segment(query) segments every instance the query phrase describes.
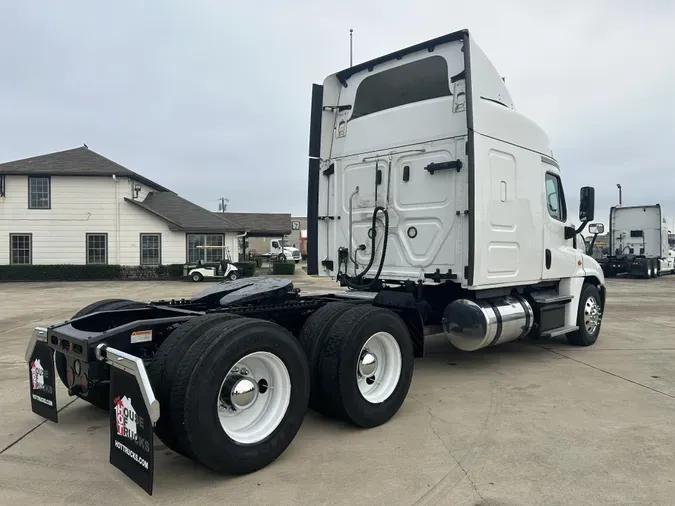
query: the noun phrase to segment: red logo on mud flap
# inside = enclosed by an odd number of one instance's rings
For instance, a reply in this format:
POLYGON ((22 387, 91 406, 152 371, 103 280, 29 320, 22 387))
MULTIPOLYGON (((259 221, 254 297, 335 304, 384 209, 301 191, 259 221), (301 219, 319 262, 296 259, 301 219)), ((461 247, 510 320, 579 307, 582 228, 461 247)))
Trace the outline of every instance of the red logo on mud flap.
POLYGON ((117 396, 114 400, 116 417, 116 431, 118 435, 122 436, 135 441, 137 438, 137 423, 138 417, 136 412, 132 405, 131 401, 127 396, 121 397, 117 396))
POLYGON ((35 359, 31 365, 31 370, 32 390, 44 390, 44 370, 41 364, 40 359, 35 359))

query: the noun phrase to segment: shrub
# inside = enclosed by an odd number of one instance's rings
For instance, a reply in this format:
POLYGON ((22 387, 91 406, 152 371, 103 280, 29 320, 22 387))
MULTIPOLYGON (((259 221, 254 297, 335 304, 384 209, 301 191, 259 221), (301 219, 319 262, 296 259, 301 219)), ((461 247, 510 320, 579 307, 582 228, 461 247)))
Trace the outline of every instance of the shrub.
POLYGON ((0 281, 71 281, 94 280, 106 280, 119 279, 121 275, 121 267, 116 265, 0 265, 0 281))
POLYGON ((273 274, 280 275, 293 275, 295 271, 295 262, 291 261, 281 262, 283 261, 278 261, 273 263, 273 274))
POLYGON ((237 262, 233 264, 241 270, 244 277, 251 277, 255 275, 256 265, 256 261, 249 261, 245 262, 237 262))
POLYGON ((79 265, 68 264, 64 265, 0 265, 0 282, 5 281, 83 281, 129 279, 143 280, 148 279, 179 279, 183 277, 183 266, 179 264, 156 266, 130 266, 108 265, 79 265))

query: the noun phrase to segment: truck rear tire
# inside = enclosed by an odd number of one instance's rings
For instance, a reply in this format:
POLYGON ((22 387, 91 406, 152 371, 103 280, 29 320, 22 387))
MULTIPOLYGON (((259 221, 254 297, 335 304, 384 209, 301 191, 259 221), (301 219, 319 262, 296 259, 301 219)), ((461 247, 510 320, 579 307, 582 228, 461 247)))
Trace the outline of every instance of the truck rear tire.
POLYGON ((600 331, 602 316, 601 298, 597 287, 589 283, 585 283, 582 288, 579 299, 579 303, 577 321, 578 330, 571 333, 567 334, 567 339, 570 344, 577 346, 590 346, 596 343, 600 331))
POLYGON ((300 333, 298 339, 306 354, 310 372, 310 394, 309 407, 320 412, 325 398, 321 395, 320 380, 318 375, 319 363, 326 339, 330 330, 337 319, 343 314, 354 307, 353 304, 338 302, 334 302, 324 306, 312 314, 304 324, 300 333))
POLYGON ((646 279, 650 279, 653 277, 652 268, 652 263, 650 260, 646 260, 644 266, 644 276, 642 276, 646 279))
POLYGON ((168 336, 160 346, 148 368, 147 372, 155 394, 160 404, 160 417, 155 426, 155 433, 166 446, 177 453, 188 456, 174 435, 170 421, 170 413, 171 391, 180 362, 195 341, 207 331, 222 323, 240 317, 234 314, 224 313, 217 313, 194 317, 182 324, 168 336))
POLYGON ((320 393, 325 398, 320 407, 322 414, 342 419, 364 428, 371 428, 384 424, 397 413, 404 401, 411 383, 414 366, 414 356, 412 340, 407 326, 397 314, 389 310, 368 305, 358 305, 341 315, 330 329, 319 361, 320 393))
MULTIPOLYGON (((73 315, 72 319, 77 318, 100 311, 126 309, 146 306, 143 303, 126 299, 105 299, 93 303, 86 306, 73 315)), ((77 396, 98 408, 109 411, 110 407, 109 390, 109 384, 105 383, 94 386, 85 394, 77 394, 77 396)), ((60 379, 66 388, 69 388, 67 377, 67 363, 65 355, 59 352, 55 352, 54 356, 55 364, 55 368, 60 379)))
POLYGON ((306 358, 300 344, 287 330, 272 322, 248 318, 237 318, 216 326, 199 337, 180 362, 171 393, 171 421, 174 433, 182 446, 193 458, 216 472, 232 474, 246 474, 263 468, 280 456, 290 444, 299 430, 308 407, 309 389, 309 370, 306 358))

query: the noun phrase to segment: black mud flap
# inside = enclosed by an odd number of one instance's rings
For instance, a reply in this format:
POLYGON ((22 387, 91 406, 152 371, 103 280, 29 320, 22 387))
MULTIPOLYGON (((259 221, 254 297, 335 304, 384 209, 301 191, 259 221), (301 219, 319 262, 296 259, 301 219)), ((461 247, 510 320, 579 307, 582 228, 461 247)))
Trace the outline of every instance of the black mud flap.
POLYGON ((33 412, 53 422, 58 423, 56 392, 54 355, 53 350, 49 348, 46 342, 41 341, 37 341, 30 356, 28 363, 29 369, 29 378, 31 397, 31 406, 33 412))
POLYGON ((140 389, 135 376, 128 372, 111 366, 110 371, 110 400, 111 404, 110 415, 110 463, 119 469, 151 496, 153 489, 154 469, 153 426, 140 389))

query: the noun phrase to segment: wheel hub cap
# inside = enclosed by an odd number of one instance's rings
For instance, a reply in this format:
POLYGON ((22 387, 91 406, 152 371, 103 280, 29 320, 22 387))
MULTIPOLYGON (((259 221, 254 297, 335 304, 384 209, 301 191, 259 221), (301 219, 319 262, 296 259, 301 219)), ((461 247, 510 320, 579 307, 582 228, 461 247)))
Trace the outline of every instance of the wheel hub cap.
POLYGON ((232 404, 235 409, 245 409, 250 406, 255 402, 258 395, 258 391, 257 384, 253 381, 246 378, 237 380, 237 381, 231 389, 230 398, 232 404))
POLYGON ((366 349, 362 352, 359 363, 359 371, 360 375, 364 377, 368 377, 372 376, 376 373, 378 365, 377 357, 366 349))

